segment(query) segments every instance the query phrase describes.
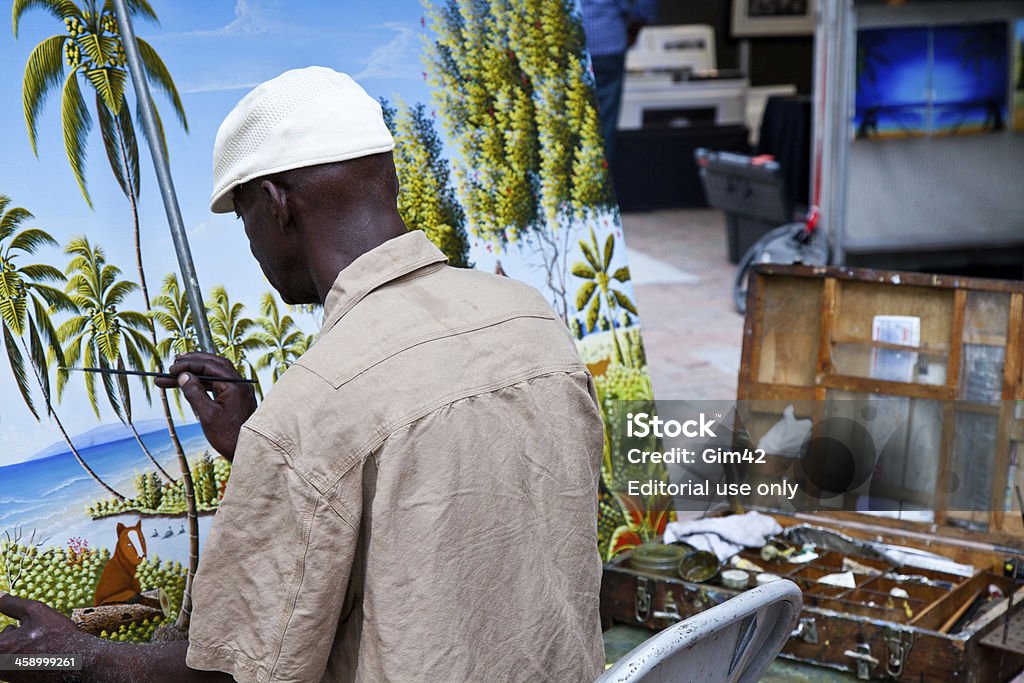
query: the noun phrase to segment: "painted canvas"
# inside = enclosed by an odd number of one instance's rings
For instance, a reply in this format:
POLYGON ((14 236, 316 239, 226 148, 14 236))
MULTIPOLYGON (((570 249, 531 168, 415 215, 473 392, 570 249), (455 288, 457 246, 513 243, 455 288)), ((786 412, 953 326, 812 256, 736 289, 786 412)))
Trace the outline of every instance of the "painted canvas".
POLYGON ((854 123, 856 139, 873 138, 906 137, 926 134, 928 129, 929 47, 929 30, 925 28, 895 28, 891 29, 867 29, 857 32, 856 93, 854 123))
MULTIPOLYGON (((110 379, 61 369, 80 366, 151 370, 165 366, 176 353, 197 348, 192 315, 186 303, 111 5, 97 0, 14 2, 13 35, 0 42, 0 89, 12 104, 1 111, 6 153, 0 196, 0 319, 0 589, 48 602, 108 638, 146 641, 158 625, 177 619, 186 596, 186 582, 230 475, 230 465, 209 447, 187 406, 144 381, 110 379), (131 603, 130 617, 106 618, 98 606, 131 603)), ((398 145, 395 157, 401 182, 400 211, 410 228, 423 230, 454 264, 519 278, 541 290, 575 335, 608 412, 616 399, 653 400, 618 212, 612 194, 591 92, 592 82, 575 0, 402 0, 395 2, 136 0, 130 3, 196 265, 218 349, 264 393, 315 340, 320 311, 281 304, 250 255, 240 222, 208 211, 212 141, 221 119, 248 90, 288 69, 320 64, 348 72, 382 103, 398 145)), ((616 475, 606 466, 601 497, 601 551, 607 554, 651 538, 664 523, 632 515, 629 503, 610 492, 616 475)))
POLYGON ((856 95, 853 127, 855 139, 879 139, 939 135, 947 136, 1006 130, 1009 113, 1007 90, 1009 72, 1007 22, 930 27, 907 27, 868 29, 857 32, 856 95))
POLYGON ((933 32, 932 85, 933 133, 937 135, 952 135, 1006 130, 1009 111, 1006 85, 1009 81, 1008 34, 1006 21, 981 24, 935 28, 933 32))

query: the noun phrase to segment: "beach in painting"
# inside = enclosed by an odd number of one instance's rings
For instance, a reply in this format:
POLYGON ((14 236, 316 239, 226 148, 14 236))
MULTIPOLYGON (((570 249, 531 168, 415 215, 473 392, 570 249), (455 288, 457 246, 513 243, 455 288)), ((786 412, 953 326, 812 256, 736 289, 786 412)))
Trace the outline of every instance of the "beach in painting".
MULTIPOLYGON (((14 532, 19 527, 26 538, 34 529, 37 538, 46 539, 45 546, 65 546, 71 538, 83 538, 93 548, 115 546, 117 523, 134 524, 140 517, 136 513, 91 520, 86 513, 86 506, 109 495, 79 465, 70 451, 55 444, 27 461, 0 467, 0 542, 4 531, 14 532)), ((121 425, 102 427, 72 441, 90 444, 79 449, 80 455, 101 478, 125 496, 136 496, 132 481, 135 475, 152 471, 153 467, 136 442, 121 425)), ((183 532, 185 517, 146 516, 141 518, 149 556, 179 559, 188 557, 188 535, 183 532)), ((158 462, 174 477, 180 471, 166 428, 155 428, 157 420, 150 431, 142 434, 142 439, 158 462)), ((209 448, 198 423, 177 426, 177 433, 191 462, 209 448)), ((200 515, 200 540, 204 539, 214 515, 200 515)))

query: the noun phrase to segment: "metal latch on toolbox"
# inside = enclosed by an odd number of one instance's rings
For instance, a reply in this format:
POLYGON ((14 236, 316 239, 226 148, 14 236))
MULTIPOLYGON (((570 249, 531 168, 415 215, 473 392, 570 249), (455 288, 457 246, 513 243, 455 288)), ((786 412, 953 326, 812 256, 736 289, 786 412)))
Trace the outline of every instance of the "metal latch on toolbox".
POLYGON ((799 619, 798 627, 791 632, 790 638, 799 638, 808 643, 813 644, 818 644, 818 637, 815 619, 807 616, 799 619))
POLYGON ((635 617, 638 622, 645 622, 650 618, 670 620, 676 622, 681 621, 683 617, 671 591, 666 592, 663 610, 651 611, 653 595, 649 588, 649 580, 645 577, 636 577, 635 606, 635 617))
POLYGON ((635 617, 638 622, 646 622, 650 617, 651 595, 647 588, 649 580, 645 577, 636 577, 635 607, 635 617))
POLYGON ((886 628, 883 632, 883 639, 888 649, 888 656, 886 666, 887 673, 895 678, 900 676, 913 644, 914 636, 913 632, 896 629, 886 628))
POLYGON ((664 611, 655 611, 652 617, 659 619, 663 619, 675 621, 682 621, 682 616, 671 591, 667 591, 665 596, 664 607, 664 611))
POLYGON ((869 643, 858 643, 856 651, 850 650, 846 650, 843 654, 856 660, 857 670, 857 678, 863 680, 870 680, 871 676, 871 671, 879 664, 879 660, 871 655, 871 648, 869 643))

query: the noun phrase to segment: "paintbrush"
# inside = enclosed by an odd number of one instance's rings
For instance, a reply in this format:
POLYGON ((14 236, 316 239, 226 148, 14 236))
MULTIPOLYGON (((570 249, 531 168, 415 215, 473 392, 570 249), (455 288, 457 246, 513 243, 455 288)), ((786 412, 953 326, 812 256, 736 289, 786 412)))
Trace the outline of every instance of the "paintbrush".
MULTIPOLYGON (((73 367, 69 368, 58 368, 61 370, 87 372, 102 374, 150 377, 176 380, 181 375, 169 373, 149 372, 108 368, 90 368, 84 367, 80 368, 73 367)), ((200 375, 193 373, 188 373, 199 380, 205 382, 219 382, 256 384, 256 380, 249 379, 238 377, 234 378, 226 377, 217 377, 200 375)))

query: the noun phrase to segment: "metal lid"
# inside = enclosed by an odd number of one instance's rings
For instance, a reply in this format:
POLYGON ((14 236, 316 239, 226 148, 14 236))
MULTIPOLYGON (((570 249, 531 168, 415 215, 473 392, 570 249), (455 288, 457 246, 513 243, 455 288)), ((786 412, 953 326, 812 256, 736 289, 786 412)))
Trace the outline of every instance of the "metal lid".
POLYGON ((630 566, 636 569, 648 571, 674 573, 680 562, 692 549, 688 546, 652 542, 643 544, 634 549, 630 557, 630 566))

